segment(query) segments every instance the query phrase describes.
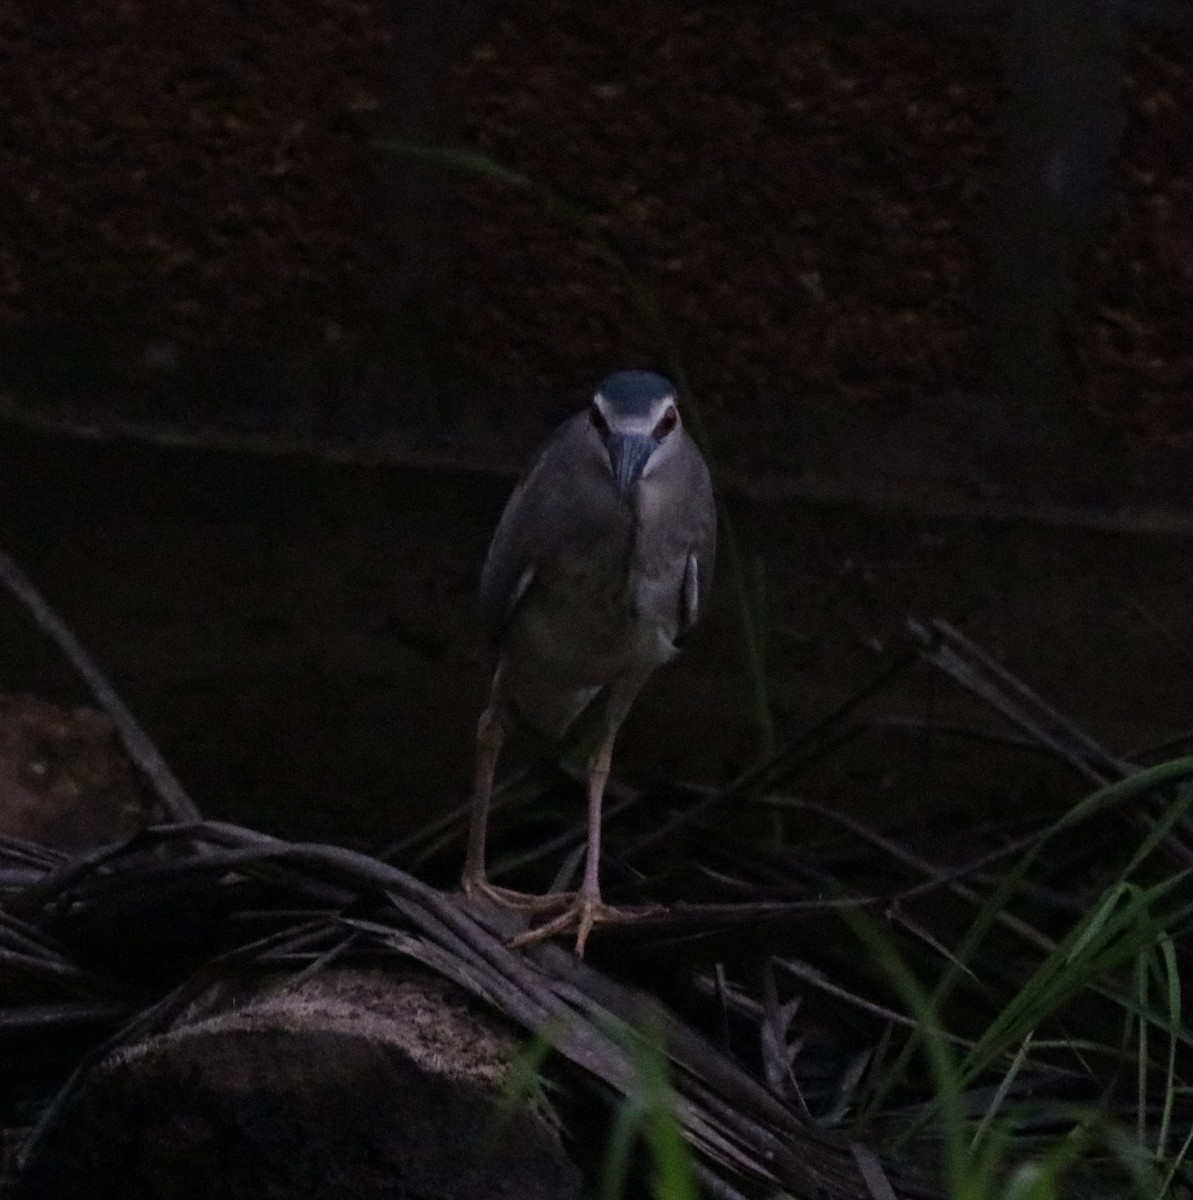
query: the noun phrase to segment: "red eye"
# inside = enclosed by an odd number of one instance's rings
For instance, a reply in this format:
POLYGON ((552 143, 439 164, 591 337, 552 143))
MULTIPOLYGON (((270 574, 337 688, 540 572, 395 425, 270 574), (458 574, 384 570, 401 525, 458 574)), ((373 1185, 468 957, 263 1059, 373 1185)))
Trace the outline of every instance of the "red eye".
POLYGON ((678 415, 674 406, 669 406, 653 430, 654 439, 661 441, 675 429, 678 423, 678 415))
POLYGON ((597 406, 593 404, 590 409, 590 422, 594 429, 603 437, 607 436, 610 432, 610 428, 606 419, 597 406))

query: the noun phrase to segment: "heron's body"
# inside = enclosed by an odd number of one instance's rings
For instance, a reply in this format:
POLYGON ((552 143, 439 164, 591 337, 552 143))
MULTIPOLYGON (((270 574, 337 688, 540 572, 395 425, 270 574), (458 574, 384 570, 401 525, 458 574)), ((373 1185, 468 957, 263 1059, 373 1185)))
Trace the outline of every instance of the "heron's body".
MULTIPOLYGON (((608 690, 602 744, 589 767, 602 792, 614 735, 641 686, 657 667, 675 655, 678 641, 697 619, 711 583, 715 546, 715 511, 707 468, 695 445, 679 424, 673 390, 661 377, 635 371, 610 378, 595 395, 594 407, 566 421, 552 436, 511 496, 495 532, 482 574, 481 611, 498 659, 490 704, 482 720, 482 759, 488 734, 493 761, 505 727, 519 721, 548 736, 560 739, 601 690, 608 690)), ((487 809, 493 762, 478 763, 477 809, 487 809)), ((483 885, 483 827, 480 864, 474 836, 464 884, 483 885)), ((591 800, 599 827, 600 794, 591 800)), ((595 862, 586 877, 595 887, 595 862)), ((580 949, 588 928, 581 922, 580 949)))
MULTIPOLYGON (((569 452, 589 421, 584 412, 568 421, 550 440, 509 501, 494 536, 482 575, 481 603, 488 636, 498 652, 502 688, 519 718, 543 735, 560 737, 601 687, 626 674, 648 674, 676 654, 676 641, 696 619, 689 576, 696 572, 696 598, 711 579, 715 525, 685 531, 677 519, 683 515, 674 495, 662 494, 657 481, 644 477, 628 504, 612 488, 587 494, 576 488, 569 452)), ((678 465, 686 487, 712 499, 707 470, 694 445, 681 430, 684 440, 678 465)))

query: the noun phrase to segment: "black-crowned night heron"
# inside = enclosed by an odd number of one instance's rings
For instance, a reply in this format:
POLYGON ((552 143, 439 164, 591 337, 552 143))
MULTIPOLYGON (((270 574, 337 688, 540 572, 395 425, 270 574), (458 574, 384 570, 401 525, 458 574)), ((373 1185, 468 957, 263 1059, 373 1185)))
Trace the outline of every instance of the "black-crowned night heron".
POLYGON ((523 945, 575 927, 579 955, 594 923, 628 916, 602 903, 599 885, 601 809, 616 734, 640 689, 655 669, 676 654, 678 641, 696 621, 709 596, 715 555, 715 508, 707 465, 682 425, 674 387, 657 373, 630 371, 613 374, 598 388, 589 407, 564 423, 548 441, 514 491, 497 526, 481 576, 482 614, 498 659, 489 704, 479 720, 471 827, 461 884, 464 892, 555 917, 514 942, 523 945), (587 857, 580 890, 533 897, 489 884, 485 871, 486 828, 495 767, 506 732, 521 723, 552 739, 562 739, 583 711, 604 692, 597 745, 587 764, 588 806, 587 857))

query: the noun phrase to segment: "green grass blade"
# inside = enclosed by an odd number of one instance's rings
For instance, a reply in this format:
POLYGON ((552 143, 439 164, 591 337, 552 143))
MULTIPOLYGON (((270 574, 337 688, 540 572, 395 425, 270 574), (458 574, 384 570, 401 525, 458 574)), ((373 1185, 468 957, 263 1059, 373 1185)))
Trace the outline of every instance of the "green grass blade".
POLYGON ((917 1018, 923 1047, 938 1099, 944 1137, 946 1173, 951 1200, 982 1200, 986 1187, 972 1169, 974 1162, 965 1138, 965 1116, 959 1072, 929 995, 898 952, 892 940, 867 916, 859 910, 841 909, 841 917, 893 984, 911 1013, 917 1018))
POLYGON ((1180 975, 1174 942, 1170 936, 1165 935, 1161 938, 1159 947, 1167 1002, 1169 1026, 1164 1097, 1160 1127, 1157 1138, 1156 1156, 1159 1161, 1166 1157, 1176 1091, 1176 1059, 1182 1016, 1182 996, 1180 975))
MULTIPOLYGON (((1193 756, 1186 756, 1140 771, 1126 779, 1108 785, 1089 794, 1045 828, 1024 854, 1004 875, 999 885, 980 907, 931 996, 932 1011, 939 1014, 967 972, 994 925, 1003 918, 1015 892, 1055 836, 1082 823, 1108 807, 1129 802, 1177 782, 1193 778, 1193 756)), ((865 1110, 858 1115, 862 1127, 878 1113, 890 1092, 905 1073, 919 1039, 914 1033, 890 1063, 883 1078, 874 1082, 865 1110)), ((1188 800, 1181 796, 1182 812, 1188 800)), ((1016 1043, 1027 1030, 1021 1030, 1016 1043)))
POLYGON ((601 1177, 600 1200, 619 1200, 624 1193, 628 1174, 631 1155, 635 1140, 645 1119, 644 1106, 640 1099, 628 1097, 618 1106, 606 1148, 601 1177))
POLYGON ((1148 1022, 1143 1015, 1147 1011, 1148 983, 1148 963, 1146 955, 1140 955, 1134 962, 1132 972, 1134 995, 1139 1014, 1136 1018, 1138 1048, 1136 1078, 1136 1135, 1140 1144, 1144 1144, 1146 1136, 1148 1054, 1148 1022))
POLYGON ((506 167, 485 154, 463 148, 444 147, 396 140, 382 140, 376 143, 380 149, 394 154, 433 162, 446 167, 483 176, 517 186, 531 188, 535 186, 530 178, 506 167))
POLYGON ((1025 1061, 1032 1042, 1034 1031, 1029 1031, 1025 1037, 1003 1077, 974 1134, 971 1143, 971 1150, 979 1146, 991 1127, 993 1122, 1000 1112, 1008 1094, 1025 1061))
MULTIPOLYGON (((967 1084, 1081 990, 1106 973, 1150 951, 1168 923, 1176 923, 1181 910, 1162 919, 1154 916, 1156 904, 1189 874, 1184 871, 1148 889, 1120 883, 1111 887, 1093 912, 1082 919, 1040 963, 1031 977, 995 1018, 961 1065, 962 1080, 967 1084)), ((1146 1012, 1146 1008, 1135 1005, 1137 1011, 1146 1012)))

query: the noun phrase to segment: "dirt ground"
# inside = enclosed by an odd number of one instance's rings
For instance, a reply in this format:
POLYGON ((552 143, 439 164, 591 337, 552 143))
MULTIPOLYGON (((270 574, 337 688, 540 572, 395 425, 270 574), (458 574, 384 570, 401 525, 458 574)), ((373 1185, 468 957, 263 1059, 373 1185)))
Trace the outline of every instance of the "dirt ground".
MULTIPOLYGON (((444 15, 442 37, 419 43, 408 7, 340 0, 244 7, 229 0, 158 10, 137 0, 111 0, 79 15, 73 6, 0 4, 0 48, 15 70, 0 102, 0 169, 9 217, 0 251, 0 335, 9 350, 8 370, 42 407, 55 397, 87 415, 374 439, 441 418, 448 426, 486 420, 484 396, 554 399, 659 346, 615 271, 538 198, 483 177, 460 178, 457 216, 414 246, 397 195, 417 166, 377 147, 396 132, 480 151, 576 203, 621 250, 718 425, 819 399, 880 409, 931 396, 958 396, 978 416, 982 353, 977 337, 977 236, 1001 162, 1001 9, 985 4, 957 22, 843 11, 841 5, 618 0, 595 9, 569 0, 514 0, 486 6, 471 40, 444 15), (437 68, 411 61, 458 36, 467 47, 437 68), (404 276, 418 274, 425 259, 412 319, 404 276), (417 371, 409 360, 435 342, 417 371)), ((1175 445, 1189 443, 1191 359, 1181 321, 1193 284, 1193 178, 1186 151, 1193 125, 1193 44, 1174 35, 1142 31, 1130 35, 1122 83, 1125 123, 1110 212, 1080 279, 1069 338, 1080 382, 1071 403, 1109 429, 1175 445)))
MULTIPOLYGON (((612 3, 579 16, 570 0, 514 0, 461 64, 465 144, 578 203, 624 255, 718 427, 819 401, 878 414, 930 397, 952 397, 979 422, 988 419, 980 328, 980 241, 1006 154, 1021 152, 1004 141, 1006 12, 974 4, 953 22, 844 12, 832 5, 612 3)), ((1123 128, 1108 210, 1099 221, 1092 251, 1071 282, 1074 305, 1065 333, 1076 376, 1068 403, 1107 431, 1180 447, 1191 444, 1190 360, 1181 313, 1193 287, 1193 180, 1185 151, 1193 134, 1193 43, 1189 38, 1138 30, 1128 37, 1120 88, 1123 128)), ((478 178, 465 186, 464 246, 452 279, 456 353, 499 390, 511 378, 565 391, 580 363, 599 373, 611 344, 649 353, 651 333, 629 288, 592 248, 577 254, 577 235, 540 198, 478 178)))

